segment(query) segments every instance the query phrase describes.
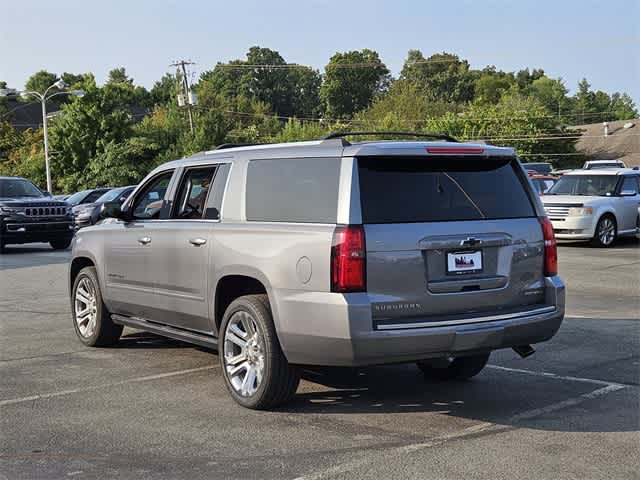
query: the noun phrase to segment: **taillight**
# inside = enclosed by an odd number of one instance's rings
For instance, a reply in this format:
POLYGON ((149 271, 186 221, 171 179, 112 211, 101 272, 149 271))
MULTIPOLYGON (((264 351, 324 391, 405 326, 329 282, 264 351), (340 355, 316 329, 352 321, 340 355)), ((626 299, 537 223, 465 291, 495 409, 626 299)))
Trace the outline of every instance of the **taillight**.
POLYGON ((366 263, 365 234, 362 225, 350 225, 348 226, 338 226, 334 232, 331 253, 331 291, 340 293, 353 292, 362 292, 366 291, 366 263))
POLYGON ((557 244, 554 233, 552 224, 548 217, 542 217, 540 220, 542 227, 544 243, 544 276, 552 276, 556 275, 558 271, 557 252, 557 244))

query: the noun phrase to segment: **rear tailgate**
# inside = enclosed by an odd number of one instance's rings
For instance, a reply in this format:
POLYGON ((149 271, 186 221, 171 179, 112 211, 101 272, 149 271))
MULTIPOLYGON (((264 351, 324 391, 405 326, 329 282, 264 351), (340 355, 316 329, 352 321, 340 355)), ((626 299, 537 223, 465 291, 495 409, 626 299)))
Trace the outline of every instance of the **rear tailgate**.
POLYGON ((362 214, 366 237, 367 259, 367 290, 370 297, 375 328, 441 322, 463 323, 470 318, 481 318, 544 307, 543 243, 542 230, 528 191, 529 185, 515 159, 507 157, 449 156, 426 156, 422 157, 359 157, 358 162, 362 214))

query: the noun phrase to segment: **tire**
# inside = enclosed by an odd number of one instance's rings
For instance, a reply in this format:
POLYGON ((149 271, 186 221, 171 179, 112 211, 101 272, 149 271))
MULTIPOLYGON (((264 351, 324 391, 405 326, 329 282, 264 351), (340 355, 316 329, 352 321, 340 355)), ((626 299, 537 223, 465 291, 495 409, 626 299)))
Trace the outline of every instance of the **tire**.
POLYGON ((604 214, 597 222, 592 243, 595 247, 606 248, 612 246, 615 242, 617 238, 617 224, 614 216, 610 214, 604 214))
POLYGON ((447 367, 437 367, 427 361, 415 362, 423 373, 427 380, 443 381, 456 380, 466 380, 475 376, 481 372, 487 363, 491 354, 487 353, 485 354, 461 357, 455 358, 447 367))
POLYGON ((95 347, 104 347, 114 345, 119 340, 124 326, 115 324, 102 300, 99 284, 95 267, 84 267, 78 274, 74 282, 71 297, 71 305, 74 328, 79 339, 84 345, 95 347), (86 309, 92 310, 86 315, 79 318, 78 314, 86 309))
POLYGON ((62 240, 53 240, 49 242, 52 248, 56 250, 61 250, 66 249, 69 247, 71 243, 71 239, 66 239, 62 240))
POLYGON ((277 336, 267 295, 262 294, 242 296, 233 301, 225 311, 220 330, 219 358, 226 385, 233 399, 239 404, 247 408, 259 410, 269 409, 285 403, 295 395, 300 379, 299 370, 288 363, 281 349, 277 336))

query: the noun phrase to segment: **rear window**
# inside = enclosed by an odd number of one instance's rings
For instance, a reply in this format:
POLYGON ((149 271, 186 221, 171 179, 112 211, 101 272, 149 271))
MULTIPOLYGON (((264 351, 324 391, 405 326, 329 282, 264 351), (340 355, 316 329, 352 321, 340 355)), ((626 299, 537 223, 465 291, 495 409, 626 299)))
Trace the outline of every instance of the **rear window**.
POLYGON ((426 157, 360 157, 358 160, 363 223, 383 223, 433 222, 534 217, 535 213, 532 203, 515 168, 519 168, 511 158, 426 157))
POLYGON ((249 221, 288 222, 305 223, 336 223, 338 195, 340 158, 305 158, 303 159, 275 159, 250 161, 248 166, 246 190, 246 216, 249 221))

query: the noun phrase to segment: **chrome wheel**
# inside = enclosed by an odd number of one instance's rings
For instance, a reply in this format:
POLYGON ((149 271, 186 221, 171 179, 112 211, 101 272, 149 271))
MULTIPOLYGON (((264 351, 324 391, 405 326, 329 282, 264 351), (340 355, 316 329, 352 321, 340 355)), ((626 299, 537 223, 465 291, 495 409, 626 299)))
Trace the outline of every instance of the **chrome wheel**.
POLYGON ((229 320, 225 330, 223 351, 226 374, 231 385, 235 392, 244 397, 250 397, 254 395, 262 382, 264 369, 264 340, 255 321, 249 313, 240 311, 233 314, 229 320))
POLYGON ((80 280, 77 286, 75 293, 74 301, 75 319, 80 335, 86 338, 91 337, 95 331, 97 318, 97 304, 95 287, 89 278, 85 277, 80 280))
POLYGON ((614 221, 610 217, 605 217, 599 222, 597 235, 599 240, 602 245, 610 245, 614 241, 616 233, 615 230, 616 229, 614 221))

